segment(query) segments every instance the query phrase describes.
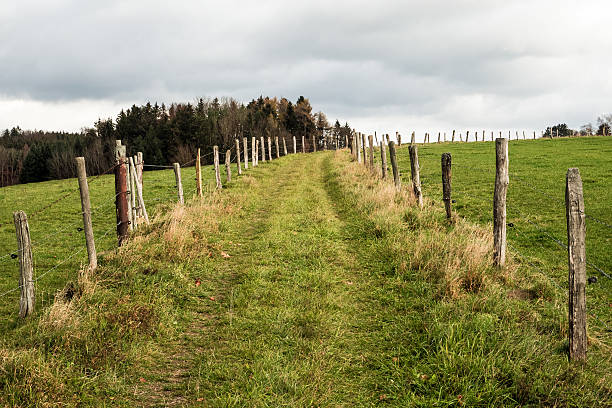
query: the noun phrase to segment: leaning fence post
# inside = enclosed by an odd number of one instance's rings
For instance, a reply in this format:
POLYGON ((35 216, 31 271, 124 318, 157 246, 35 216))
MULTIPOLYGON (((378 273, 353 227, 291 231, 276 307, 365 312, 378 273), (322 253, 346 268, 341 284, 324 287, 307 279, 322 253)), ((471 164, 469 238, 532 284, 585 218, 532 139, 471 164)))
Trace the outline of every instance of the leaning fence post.
POLYGON ((381 177, 382 179, 386 179, 387 175, 387 166, 386 149, 384 141, 385 140, 381 140, 380 144, 381 160, 381 168, 382 172, 381 177))
POLYGON ((20 270, 19 286, 21 295, 19 304, 20 306, 19 316, 24 318, 33 313, 35 306, 35 298, 33 274, 33 268, 32 251, 29 228, 26 214, 22 211, 18 211, 13 214, 17 241, 20 270))
POLYGON ((129 159, 130 167, 136 186, 138 195, 138 199, 139 209, 144 217, 146 223, 149 224, 149 219, 147 211, 145 205, 143 195, 142 184, 138 180, 137 175, 135 169, 133 157, 129 159))
POLYGON ((236 139, 235 144, 236 142, 236 151, 237 165, 237 169, 238 175, 241 175, 242 174, 241 163, 240 144, 239 139, 236 139))
POLYGON ((586 232, 585 213, 582 182, 579 169, 571 168, 567 170, 566 181, 566 192, 565 196, 566 208, 569 279, 569 333, 569 360, 585 361, 587 349, 586 304, 586 259, 585 238, 586 232))
POLYGON ((183 204, 184 204, 184 200, 182 182, 180 164, 176 162, 173 165, 175 176, 175 180, 177 189, 178 203, 183 204))
POLYGON ((141 186, 143 185, 143 170, 144 166, 143 153, 141 152, 137 152, 137 169, 138 179, 141 186))
POLYGON ((285 137, 282 138, 283 144, 283 148, 284 156, 287 156, 287 152, 286 139, 285 137))
POLYGON ((85 161, 84 157, 77 157, 76 160, 78 179, 79 188, 80 190, 81 204, 85 237, 89 263, 89 268, 92 270, 96 269, 97 265, 97 256, 92 225, 91 212, 91 207, 87 179, 85 161))
POLYGON ((501 267, 505 266, 506 250, 506 195, 509 183, 508 168, 508 139, 502 138, 496 139, 496 171, 493 210, 494 234, 494 245, 493 262, 494 266, 501 267))
POLYGON ((219 158, 219 152, 218 147, 217 145, 213 146, 214 165, 216 181, 216 188, 218 189, 222 189, 221 178, 220 179, 219 158))
POLYGON ((423 206, 423 201, 421 188, 420 177, 420 170, 418 158, 418 149, 416 145, 409 145, 409 153, 411 165, 411 174, 412 178, 413 190, 417 199, 419 207, 422 208, 423 206))
POLYGON ((443 194, 443 199, 445 207, 447 218, 451 219, 451 188, 452 166, 452 160, 451 153, 443 153, 441 157, 442 176, 443 194))
POLYGON ((401 184, 400 175, 398 167, 396 157, 396 153, 395 144, 392 140, 390 143, 389 141, 389 150, 390 158, 392 169, 394 179, 394 183, 397 190, 401 189, 401 184))
POLYGON ((129 230, 132 231, 135 225, 134 221, 135 215, 133 210, 132 201, 132 197, 134 193, 134 189, 132 185, 132 179, 129 167, 129 162, 127 163, 126 180, 126 186, 128 194, 127 200, 128 212, 129 230))
MULTIPOLYGON (((198 147, 197 152, 195 165, 196 177, 196 192, 199 197, 202 197, 202 188, 201 167, 201 151, 198 147)), ((239 147, 239 143, 237 139, 237 147, 239 147)))

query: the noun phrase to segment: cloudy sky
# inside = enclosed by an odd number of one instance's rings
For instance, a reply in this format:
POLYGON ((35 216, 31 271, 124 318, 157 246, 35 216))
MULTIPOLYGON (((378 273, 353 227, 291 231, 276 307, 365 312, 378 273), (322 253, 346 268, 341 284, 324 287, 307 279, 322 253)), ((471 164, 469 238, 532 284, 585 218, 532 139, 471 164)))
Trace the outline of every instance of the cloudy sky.
POLYGON ((301 94, 309 98, 314 109, 324 111, 330 119, 340 119, 363 131, 438 132, 452 129, 539 130, 549 124, 563 122, 576 128, 612 110, 612 33, 609 27, 612 3, 605 1, 522 0, 322 1, 291 2, 285 1, 108 0, 96 2, 77 0, 1 0, 0 11, 0 130, 18 125, 26 129, 75 130, 91 125, 97 118, 115 117, 119 110, 134 103, 192 101, 199 97, 231 96, 245 102, 260 95, 281 96, 294 100, 301 94))

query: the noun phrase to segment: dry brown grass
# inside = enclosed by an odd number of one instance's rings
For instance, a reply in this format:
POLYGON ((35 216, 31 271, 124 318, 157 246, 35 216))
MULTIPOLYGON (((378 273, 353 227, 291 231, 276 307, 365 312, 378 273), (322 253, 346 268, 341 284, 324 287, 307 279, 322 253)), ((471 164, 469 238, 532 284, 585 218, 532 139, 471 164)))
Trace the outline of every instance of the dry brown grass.
POLYGON ((387 231, 395 231, 400 230, 401 234, 392 234, 395 240, 391 246, 399 262, 398 272, 403 273, 419 273, 436 285, 438 296, 442 298, 453 299, 468 293, 480 292, 486 288, 499 290, 499 284, 512 282, 517 265, 510 260, 504 269, 496 269, 492 267, 492 234, 490 230, 471 224, 455 215, 451 220, 446 220, 442 205, 426 198, 423 210, 419 209, 412 191, 409 176, 403 175, 401 190, 397 191, 391 179, 381 180, 379 172, 375 174, 360 164, 353 162, 341 168, 340 177, 342 184, 357 198, 355 202, 362 212, 368 215, 382 236, 387 231))

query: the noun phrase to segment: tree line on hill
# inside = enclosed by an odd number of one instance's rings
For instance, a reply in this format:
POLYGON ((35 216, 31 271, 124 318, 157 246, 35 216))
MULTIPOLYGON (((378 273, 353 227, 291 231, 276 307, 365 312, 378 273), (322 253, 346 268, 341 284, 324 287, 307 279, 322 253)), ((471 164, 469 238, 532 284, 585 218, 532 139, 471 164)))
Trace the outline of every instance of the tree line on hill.
POLYGON ((603 115, 597 118, 597 128, 590 123, 581 126, 579 130, 570 129, 565 123, 547 127, 543 133, 543 137, 567 137, 579 135, 582 136, 589 136, 598 135, 609 136, 611 135, 612 121, 612 114, 606 114, 608 115, 603 115))
MULTIPOLYGON (((127 147, 128 156, 142 151, 146 163, 165 165, 175 162, 184 163, 192 161, 198 147, 204 153, 212 150, 212 146, 218 145, 222 152, 234 146, 236 137, 288 137, 287 142, 294 135, 300 139, 304 135, 309 150, 313 135, 316 144, 322 144, 324 130, 338 137, 342 144, 351 131, 347 122, 343 127, 337 120, 332 127, 323 112, 313 113, 309 100, 301 95, 294 104, 285 98, 260 97, 245 105, 231 98, 217 99, 199 99, 196 104, 178 103, 168 106, 148 103, 121 111, 116 119, 100 119, 90 128, 86 128, 79 132, 59 132, 31 131, 15 128, 2 132, 0 139, 0 186, 72 177, 76 176, 74 157, 84 156, 89 175, 97 175, 109 170, 114 164, 114 141, 120 139, 127 147)), ((212 163, 212 157, 208 156, 203 158, 203 164, 212 163)))

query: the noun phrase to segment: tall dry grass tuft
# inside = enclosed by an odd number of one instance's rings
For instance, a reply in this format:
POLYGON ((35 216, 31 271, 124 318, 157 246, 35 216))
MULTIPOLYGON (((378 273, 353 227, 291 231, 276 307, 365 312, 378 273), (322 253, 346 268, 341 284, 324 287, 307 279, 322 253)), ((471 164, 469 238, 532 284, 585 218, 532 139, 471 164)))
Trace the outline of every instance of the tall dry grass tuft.
MULTIPOLYGON (((341 167, 339 175, 343 188, 353 196, 357 208, 371 220, 374 226, 382 231, 378 236, 386 236, 391 242, 390 248, 397 261, 396 271, 401 274, 417 274, 434 285, 439 298, 453 299, 468 293, 480 292, 486 288, 492 289, 512 280, 516 266, 511 260, 505 269, 499 270, 492 267, 492 235, 491 230, 470 223, 456 216, 449 222, 445 217, 442 205, 426 198, 424 208, 419 210, 407 175, 403 175, 401 191, 397 191, 391 180, 381 180, 379 172, 374 173, 362 165, 353 162, 341 167)), ((343 159, 335 162, 346 163, 343 159)))

